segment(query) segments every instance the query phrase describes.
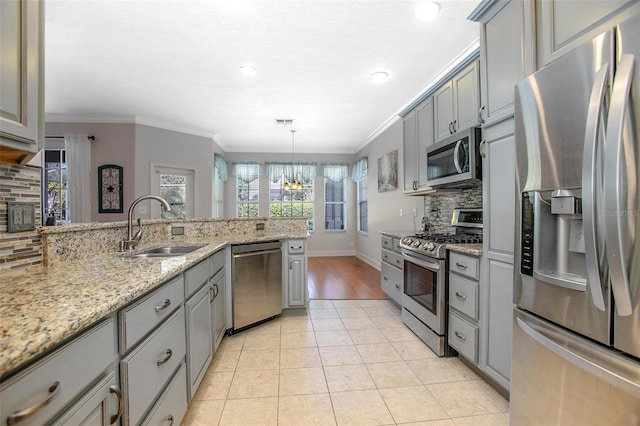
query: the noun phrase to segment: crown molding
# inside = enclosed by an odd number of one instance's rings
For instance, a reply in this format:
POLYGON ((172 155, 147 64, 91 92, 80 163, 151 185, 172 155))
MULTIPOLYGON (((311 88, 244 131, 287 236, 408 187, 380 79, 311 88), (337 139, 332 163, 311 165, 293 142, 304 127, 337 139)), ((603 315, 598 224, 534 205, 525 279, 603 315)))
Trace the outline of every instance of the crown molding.
POLYGON ((198 136, 213 139, 215 142, 216 134, 209 131, 189 127, 174 123, 165 122, 140 116, 128 115, 106 114, 67 114, 45 113, 45 122, 60 123, 91 123, 132 124, 141 125, 198 136))

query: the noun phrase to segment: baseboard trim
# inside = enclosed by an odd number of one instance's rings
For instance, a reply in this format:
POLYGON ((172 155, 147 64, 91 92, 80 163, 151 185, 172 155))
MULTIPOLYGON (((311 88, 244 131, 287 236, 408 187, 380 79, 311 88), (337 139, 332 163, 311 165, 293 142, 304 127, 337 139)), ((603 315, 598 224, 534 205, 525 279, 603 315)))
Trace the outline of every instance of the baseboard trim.
POLYGON ((381 263, 361 253, 357 253, 356 256, 360 259, 378 270, 382 269, 381 268, 381 263))

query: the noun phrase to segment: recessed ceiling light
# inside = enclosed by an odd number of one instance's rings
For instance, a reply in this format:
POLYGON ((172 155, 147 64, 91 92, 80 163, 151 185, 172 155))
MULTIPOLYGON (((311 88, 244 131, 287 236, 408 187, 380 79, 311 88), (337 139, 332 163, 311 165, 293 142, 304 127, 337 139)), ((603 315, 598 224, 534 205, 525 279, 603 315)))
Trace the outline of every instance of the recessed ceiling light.
POLYGON ((250 65, 244 65, 240 67, 240 72, 245 76, 255 76, 257 72, 255 67, 250 65))
POLYGON ((381 83, 388 79, 389 75, 390 74, 384 71, 379 71, 371 74, 369 78, 375 83, 381 83))
POLYGON ((416 17, 421 20, 425 21, 429 21, 434 19, 438 14, 440 10, 440 4, 436 2, 432 1, 421 1, 416 5, 415 12, 416 17))

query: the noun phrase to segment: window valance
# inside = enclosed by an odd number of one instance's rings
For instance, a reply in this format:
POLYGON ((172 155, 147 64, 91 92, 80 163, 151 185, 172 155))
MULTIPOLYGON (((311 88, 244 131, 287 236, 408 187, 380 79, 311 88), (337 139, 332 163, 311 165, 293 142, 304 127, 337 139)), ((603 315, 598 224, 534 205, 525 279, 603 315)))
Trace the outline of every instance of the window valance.
POLYGON ((242 163, 233 163, 232 175, 243 182, 248 183, 260 177, 261 172, 261 168, 262 164, 255 162, 244 162, 242 163))
POLYGON ((216 153, 214 156, 214 164, 215 172, 220 180, 224 181, 228 181, 228 163, 221 154, 216 153))
POLYGON ((296 178, 305 181, 312 181, 317 175, 317 163, 267 163, 267 177, 273 182, 277 182, 283 175, 287 180, 296 178))
POLYGON ((323 172, 324 178, 332 182, 336 183, 341 182, 347 178, 348 176, 349 165, 345 163, 340 163, 338 164, 323 164, 323 172))
POLYGON ((365 178, 367 174, 368 162, 368 157, 361 157, 354 163, 352 171, 352 180, 356 182, 360 181, 365 178))

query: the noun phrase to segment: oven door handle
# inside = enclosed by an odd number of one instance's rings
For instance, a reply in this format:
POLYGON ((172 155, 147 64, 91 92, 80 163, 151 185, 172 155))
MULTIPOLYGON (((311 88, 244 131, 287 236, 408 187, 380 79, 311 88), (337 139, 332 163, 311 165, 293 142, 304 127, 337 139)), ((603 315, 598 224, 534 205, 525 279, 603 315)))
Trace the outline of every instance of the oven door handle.
POLYGON ((434 271, 440 271, 440 265, 434 262, 430 262, 409 254, 403 251, 402 255, 405 260, 427 269, 434 271))

